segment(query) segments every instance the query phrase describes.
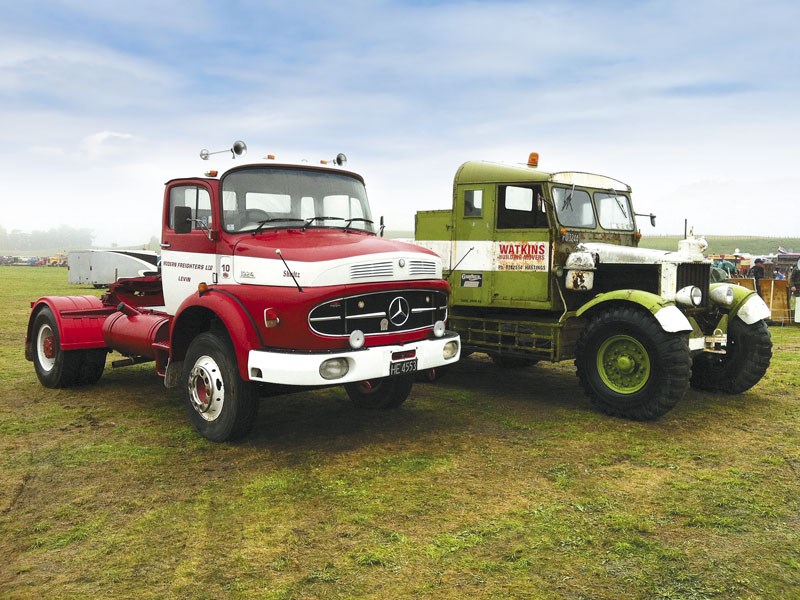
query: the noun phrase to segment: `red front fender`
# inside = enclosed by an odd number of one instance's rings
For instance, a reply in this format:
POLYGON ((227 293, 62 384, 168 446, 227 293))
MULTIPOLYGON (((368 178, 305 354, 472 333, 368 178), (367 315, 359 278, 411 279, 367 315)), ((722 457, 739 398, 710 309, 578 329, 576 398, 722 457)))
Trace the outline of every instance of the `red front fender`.
POLYGON ((171 361, 182 361, 189 345, 196 335, 204 331, 212 330, 216 327, 224 328, 233 345, 240 373, 243 379, 250 380, 247 370, 249 350, 263 347, 254 318, 234 295, 226 291, 212 288, 203 294, 191 294, 179 307, 171 326, 171 361))

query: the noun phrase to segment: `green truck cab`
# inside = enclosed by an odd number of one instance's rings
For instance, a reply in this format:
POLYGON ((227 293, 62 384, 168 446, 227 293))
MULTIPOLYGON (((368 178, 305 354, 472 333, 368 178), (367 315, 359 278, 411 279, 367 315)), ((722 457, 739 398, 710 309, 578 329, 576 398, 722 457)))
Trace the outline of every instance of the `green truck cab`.
POLYGON ((452 209, 423 211, 416 213, 415 242, 440 254, 451 286, 449 326, 461 335, 464 355, 484 351, 503 367, 525 367, 541 360, 560 361, 574 358, 580 383, 594 405, 607 414, 640 420, 655 419, 672 409, 690 386, 703 390, 737 394, 754 386, 764 375, 770 363, 772 343, 766 323, 771 311, 757 294, 741 286, 711 280, 712 261, 704 257, 705 240, 692 237, 681 241, 675 252, 639 248, 640 235, 628 185, 609 177, 579 172, 546 172, 538 169, 538 155, 532 154, 527 164, 509 165, 478 161, 464 163, 455 174, 452 209))

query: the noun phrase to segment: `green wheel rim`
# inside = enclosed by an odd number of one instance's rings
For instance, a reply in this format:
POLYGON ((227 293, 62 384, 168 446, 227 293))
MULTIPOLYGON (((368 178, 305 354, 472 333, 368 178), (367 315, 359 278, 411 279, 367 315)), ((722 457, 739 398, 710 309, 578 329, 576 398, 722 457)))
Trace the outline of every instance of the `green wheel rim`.
POLYGON ((597 367, 600 377, 606 386, 616 393, 623 394, 632 394, 642 389, 650 378, 651 369, 650 360, 647 350, 639 341, 632 337, 624 335, 616 335, 609 338, 600 346, 597 356, 597 367))

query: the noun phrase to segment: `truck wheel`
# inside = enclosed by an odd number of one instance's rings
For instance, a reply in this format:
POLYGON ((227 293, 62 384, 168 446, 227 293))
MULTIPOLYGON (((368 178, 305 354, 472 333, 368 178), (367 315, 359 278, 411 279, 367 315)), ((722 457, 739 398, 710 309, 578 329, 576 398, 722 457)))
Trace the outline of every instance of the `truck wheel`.
POLYGON ((357 408, 364 409, 390 409, 399 407, 408 397, 413 386, 414 376, 410 375, 398 376, 367 380, 348 384, 344 386, 350 399, 357 408))
POLYGON ((103 373, 108 352, 106 349, 89 349, 82 352, 79 372, 77 378, 77 383, 81 385, 90 385, 95 383, 99 380, 103 373))
POLYGON ((238 371, 235 353, 228 339, 219 335, 205 332, 199 335, 190 343, 184 362, 183 378, 184 384, 184 398, 191 423, 202 436, 212 441, 219 442, 240 438, 250 431, 253 426, 258 407, 255 387, 249 382, 243 380, 238 371))
POLYGON ((691 362, 686 335, 666 332, 650 314, 628 307, 611 308, 589 323, 578 342, 576 364, 578 376, 582 386, 594 405, 606 414, 638 420, 653 420, 671 410, 687 391, 690 374, 691 362))
POLYGON ((442 366, 418 371, 415 376, 415 381, 426 383, 432 383, 444 377, 449 369, 450 365, 444 365, 442 366))
POLYGON ((33 355, 36 374, 42 385, 49 388, 60 388, 75 385, 79 375, 82 351, 62 351, 60 344, 60 337, 57 322, 50 308, 43 308, 35 317, 33 325, 33 342, 35 346, 33 355))
POLYGON ((738 394, 750 389, 762 379, 769 366, 772 354, 772 346, 771 337, 766 323, 762 320, 749 326, 736 317, 730 321, 728 332, 728 346, 726 355, 703 353, 694 358, 690 383, 692 387, 699 390, 738 394))

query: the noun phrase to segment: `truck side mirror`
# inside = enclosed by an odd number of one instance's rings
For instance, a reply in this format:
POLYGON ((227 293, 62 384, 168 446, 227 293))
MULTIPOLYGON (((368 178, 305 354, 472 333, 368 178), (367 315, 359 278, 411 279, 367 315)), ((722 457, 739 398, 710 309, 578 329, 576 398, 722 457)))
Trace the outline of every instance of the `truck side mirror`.
POLYGON ((192 211, 191 207, 183 206, 175 206, 173 212, 173 224, 175 233, 182 234, 190 233, 192 230, 192 219, 191 221, 192 211))

